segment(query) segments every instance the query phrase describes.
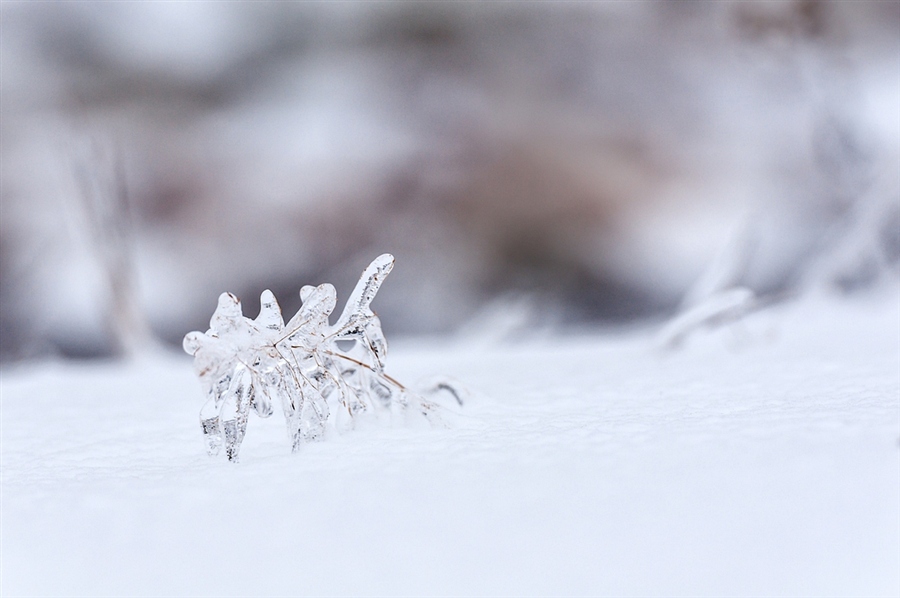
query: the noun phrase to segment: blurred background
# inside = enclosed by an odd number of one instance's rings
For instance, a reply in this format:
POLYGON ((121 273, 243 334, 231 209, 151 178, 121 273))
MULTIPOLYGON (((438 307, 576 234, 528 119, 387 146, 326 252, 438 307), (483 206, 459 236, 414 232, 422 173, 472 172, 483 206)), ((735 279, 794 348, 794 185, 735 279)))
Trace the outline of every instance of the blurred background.
POLYGON ((299 286, 333 281, 343 302, 368 260, 385 251, 397 256, 397 266, 375 303, 389 339, 406 334, 479 334, 490 327, 504 331, 599 329, 663 321, 716 289, 747 287, 761 303, 785 299, 812 286, 849 294, 896 282, 900 273, 900 2, 775 2, 406 3, 194 2, 5 2, 0 7, 2 214, 0 221, 0 359, 7 362, 52 355, 91 357, 135 353, 152 344, 179 343, 187 330, 205 330, 219 293, 232 290, 255 317, 261 290, 272 289, 289 315, 299 307, 299 286))

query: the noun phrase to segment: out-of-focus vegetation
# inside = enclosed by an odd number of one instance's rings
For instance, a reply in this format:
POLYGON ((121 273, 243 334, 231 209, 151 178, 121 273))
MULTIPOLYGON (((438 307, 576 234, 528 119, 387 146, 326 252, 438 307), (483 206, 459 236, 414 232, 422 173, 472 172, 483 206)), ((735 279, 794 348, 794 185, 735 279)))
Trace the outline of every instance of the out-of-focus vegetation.
POLYGON ((0 8, 2 79, 2 218, 0 222, 0 353, 5 360, 45 354, 96 355, 132 349, 154 338, 178 341, 186 330, 202 327, 221 290, 234 291, 252 316, 260 290, 270 287, 293 313, 300 285, 334 280, 345 295, 370 256, 390 250, 398 266, 376 306, 388 332, 447 332, 515 300, 523 319, 557 325, 633 322, 672 313, 715 263, 730 263, 718 275, 763 297, 776 298, 813 283, 854 291, 897 277, 900 241, 900 4, 888 2, 803 2, 412 3, 4 2, 0 8))

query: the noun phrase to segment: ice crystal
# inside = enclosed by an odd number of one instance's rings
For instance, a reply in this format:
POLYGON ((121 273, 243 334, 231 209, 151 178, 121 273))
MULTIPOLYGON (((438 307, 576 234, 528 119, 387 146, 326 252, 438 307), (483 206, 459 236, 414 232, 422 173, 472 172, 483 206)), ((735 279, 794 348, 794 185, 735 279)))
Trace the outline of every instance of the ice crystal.
MULTIPOLYGON (((378 411, 405 413, 416 411, 430 421, 436 418, 436 405, 408 389, 384 372, 387 345, 379 319, 369 306, 395 263, 393 256, 383 253, 366 268, 341 314, 333 325, 328 322, 336 303, 336 291, 332 285, 304 286, 300 291, 302 307, 285 325, 278 301, 268 289, 262 293, 260 314, 252 320, 244 316, 238 298, 229 292, 221 294, 207 332, 192 331, 184 337, 184 351, 194 356, 194 365, 207 399, 200 413, 201 427, 209 455, 218 455, 223 447, 228 460, 236 462, 251 410, 264 419, 272 414, 277 403, 282 406, 293 451, 299 450, 304 443, 321 439, 329 427, 344 430, 352 428, 356 419, 366 413, 378 411), (349 348, 341 349, 338 341, 352 341, 349 348)), ((459 394, 451 388, 453 396, 459 400, 459 394)))

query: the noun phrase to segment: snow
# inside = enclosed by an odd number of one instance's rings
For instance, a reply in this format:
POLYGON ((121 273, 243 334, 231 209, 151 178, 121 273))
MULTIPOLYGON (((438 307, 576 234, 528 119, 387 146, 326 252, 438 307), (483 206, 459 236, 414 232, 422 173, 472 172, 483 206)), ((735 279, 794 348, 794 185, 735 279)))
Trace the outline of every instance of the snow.
POLYGON ((651 331, 615 335, 591 333, 486 347, 459 342, 407 341, 393 346, 386 371, 403 381, 443 372, 468 384, 474 395, 446 429, 371 425, 291 453, 282 420, 251 417, 239 465, 206 457, 197 416, 203 397, 187 356, 164 355, 129 363, 43 363, 4 369, 2 378, 2 595, 24 595, 679 595, 897 595, 900 589, 900 297, 896 290, 843 300, 818 294, 751 314, 740 321, 690 336, 679 350, 660 351, 651 331))

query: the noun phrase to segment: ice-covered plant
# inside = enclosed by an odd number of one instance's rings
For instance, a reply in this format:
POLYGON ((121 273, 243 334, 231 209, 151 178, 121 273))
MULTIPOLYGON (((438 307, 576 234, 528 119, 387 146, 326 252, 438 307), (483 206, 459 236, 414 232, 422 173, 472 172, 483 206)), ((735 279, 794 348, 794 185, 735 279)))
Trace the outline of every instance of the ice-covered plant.
POLYGON ((436 405, 408 389, 384 372, 387 345, 379 319, 369 307, 381 284, 393 268, 394 257, 384 253, 367 266, 335 324, 328 323, 336 304, 336 291, 332 285, 304 286, 300 292, 302 307, 286 324, 274 295, 268 289, 262 293, 260 314, 252 320, 243 316, 239 300, 231 293, 221 294, 207 332, 192 331, 184 337, 184 351, 194 356, 194 366, 208 399, 199 413, 209 455, 217 455, 224 444, 227 459, 236 463, 251 409, 262 417, 270 417, 275 402, 282 405, 293 450, 297 451, 304 443, 321 439, 329 424, 340 430, 352 428, 355 419, 365 413, 380 410, 404 413, 416 411, 430 421, 436 417, 436 405), (338 341, 351 341, 349 349, 338 347, 338 341))

